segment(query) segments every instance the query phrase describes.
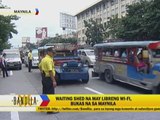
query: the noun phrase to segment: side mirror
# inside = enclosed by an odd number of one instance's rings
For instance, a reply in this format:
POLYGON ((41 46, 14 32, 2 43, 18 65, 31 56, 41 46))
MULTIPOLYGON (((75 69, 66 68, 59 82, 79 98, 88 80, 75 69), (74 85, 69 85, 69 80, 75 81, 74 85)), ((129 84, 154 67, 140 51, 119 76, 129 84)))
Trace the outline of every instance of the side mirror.
POLYGON ((88 65, 87 64, 83 64, 84 67, 88 67, 88 65))

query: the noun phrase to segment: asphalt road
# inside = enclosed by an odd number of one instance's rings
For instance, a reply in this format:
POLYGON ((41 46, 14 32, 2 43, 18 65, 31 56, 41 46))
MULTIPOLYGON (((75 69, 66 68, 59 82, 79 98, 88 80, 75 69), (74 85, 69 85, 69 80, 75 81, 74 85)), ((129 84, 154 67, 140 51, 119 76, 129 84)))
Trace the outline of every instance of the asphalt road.
MULTIPOLYGON (((122 113, 92 113, 82 113, 84 112, 78 113, 63 113, 53 114, 49 115, 45 113, 27 112, 1 112, 0 115, 0 120, 159 120, 159 117, 160 113, 126 113, 128 112, 122 113)), ((99 78, 92 78, 90 75, 90 80, 88 84, 84 84, 79 81, 78 82, 74 82, 68 81, 63 83, 59 86, 56 89, 56 93, 59 94, 148 94, 149 92, 129 85, 117 82, 114 84, 108 84, 103 81, 98 79, 99 78)), ((19 71, 13 71, 13 75, 5 79, 0 76, 0 93, 1 95, 12 94, 41 94, 42 88, 41 81, 41 77, 38 69, 34 69, 33 68, 32 73, 28 73, 27 67, 23 67, 23 69, 19 71)), ((92 69, 90 69, 91 73, 92 69)))

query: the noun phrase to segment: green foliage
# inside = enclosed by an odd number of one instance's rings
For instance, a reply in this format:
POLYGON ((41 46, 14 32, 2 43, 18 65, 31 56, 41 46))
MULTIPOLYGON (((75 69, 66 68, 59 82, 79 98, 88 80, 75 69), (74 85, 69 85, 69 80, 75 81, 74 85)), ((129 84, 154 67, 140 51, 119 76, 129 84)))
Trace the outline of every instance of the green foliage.
POLYGON ((106 32, 105 25, 104 27, 102 23, 101 25, 101 19, 97 20, 90 19, 89 21, 84 21, 84 22, 86 29, 85 36, 86 34, 87 39, 86 43, 90 45, 95 45, 93 44, 99 43, 103 41, 106 34, 104 33, 106 32))
POLYGON ((18 33, 16 29, 14 28, 16 27, 14 23, 12 23, 13 20, 17 20, 20 19, 16 16, 6 16, 0 15, 0 47, 1 49, 5 49, 6 47, 7 42, 8 44, 8 39, 12 38, 12 37, 13 34, 17 34, 18 33))
POLYGON ((113 18, 111 18, 106 27, 108 29, 107 32, 109 36, 110 37, 114 39, 116 39, 118 35, 119 38, 123 35, 124 29, 122 25, 122 19, 118 18, 118 15, 114 16, 113 18))
POLYGON ((27 43, 25 47, 30 50, 38 48, 37 47, 35 44, 31 43, 27 43))
POLYGON ((43 46, 47 44, 48 43, 52 43, 50 42, 54 39, 53 38, 50 38, 42 40, 40 44, 39 45, 39 46, 43 46))
POLYGON ((67 38, 65 39, 59 36, 59 37, 50 38, 42 40, 42 41, 39 46, 43 46, 50 43, 71 43, 76 44, 78 40, 77 38, 67 38))
POLYGON ((159 23, 160 17, 160 1, 158 0, 152 0, 148 1, 144 0, 141 0, 141 1, 131 5, 127 6, 127 14, 125 17, 119 18, 118 17, 112 18, 108 24, 109 24, 108 29, 109 27, 108 33, 114 38, 121 38, 127 40, 156 40, 160 39, 160 21, 159 23))

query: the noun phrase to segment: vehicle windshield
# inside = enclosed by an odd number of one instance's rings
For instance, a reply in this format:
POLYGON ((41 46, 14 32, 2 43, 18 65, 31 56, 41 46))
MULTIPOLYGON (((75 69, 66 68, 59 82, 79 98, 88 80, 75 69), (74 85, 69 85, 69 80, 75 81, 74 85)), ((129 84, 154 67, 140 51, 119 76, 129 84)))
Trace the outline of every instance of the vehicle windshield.
POLYGON ((6 58, 19 58, 19 55, 17 54, 6 54, 6 58))
POLYGON ((152 50, 153 54, 153 57, 156 58, 160 58, 160 49, 155 49, 157 50, 152 50))
POLYGON ((33 58, 34 57, 38 57, 38 52, 34 52, 36 53, 32 53, 33 58))
POLYGON ((94 51, 86 51, 86 54, 89 56, 93 56, 94 55, 94 51))

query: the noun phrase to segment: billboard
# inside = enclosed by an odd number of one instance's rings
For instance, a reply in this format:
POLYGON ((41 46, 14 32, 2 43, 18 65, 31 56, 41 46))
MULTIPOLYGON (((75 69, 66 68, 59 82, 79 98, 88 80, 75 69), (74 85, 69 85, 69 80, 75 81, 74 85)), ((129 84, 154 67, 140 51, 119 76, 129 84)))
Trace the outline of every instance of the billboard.
POLYGON ((22 37, 22 44, 30 43, 30 37, 22 37))
POLYGON ((36 38, 43 39, 47 38, 47 33, 48 35, 47 31, 47 27, 37 27, 36 30, 36 38))
POLYGON ((76 17, 65 13, 60 13, 60 27, 64 29, 62 30, 69 29, 76 30, 76 17))

